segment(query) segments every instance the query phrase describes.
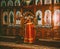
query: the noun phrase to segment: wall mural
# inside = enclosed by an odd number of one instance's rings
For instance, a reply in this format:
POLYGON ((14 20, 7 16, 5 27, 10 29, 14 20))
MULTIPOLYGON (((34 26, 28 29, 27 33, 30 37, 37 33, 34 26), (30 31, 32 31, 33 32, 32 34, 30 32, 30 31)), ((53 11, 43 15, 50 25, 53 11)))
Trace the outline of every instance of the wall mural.
POLYGON ((8 15, 7 11, 4 11, 3 14, 3 24, 7 24, 8 22, 8 15))
POLYGON ((45 13, 44 17, 45 25, 51 25, 51 11, 50 10, 46 10, 45 13))
POLYGON ((55 10, 54 13, 53 17, 54 25, 55 26, 60 26, 60 10, 55 10))
POLYGON ((36 13, 36 17, 38 21, 38 25, 42 25, 42 13, 39 9, 36 13))
POLYGON ((9 21, 10 25, 13 25, 14 23, 14 15, 13 11, 10 11, 9 16, 9 21))

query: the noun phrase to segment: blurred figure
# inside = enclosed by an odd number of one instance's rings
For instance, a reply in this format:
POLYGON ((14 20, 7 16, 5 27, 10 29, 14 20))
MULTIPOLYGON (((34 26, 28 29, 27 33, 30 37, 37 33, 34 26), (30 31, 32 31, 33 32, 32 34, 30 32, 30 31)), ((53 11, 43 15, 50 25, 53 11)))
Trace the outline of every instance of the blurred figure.
POLYGON ((24 23, 26 23, 25 28, 25 32, 24 43, 34 43, 35 37, 35 32, 34 25, 30 17, 30 14, 27 18, 26 22, 24 23))

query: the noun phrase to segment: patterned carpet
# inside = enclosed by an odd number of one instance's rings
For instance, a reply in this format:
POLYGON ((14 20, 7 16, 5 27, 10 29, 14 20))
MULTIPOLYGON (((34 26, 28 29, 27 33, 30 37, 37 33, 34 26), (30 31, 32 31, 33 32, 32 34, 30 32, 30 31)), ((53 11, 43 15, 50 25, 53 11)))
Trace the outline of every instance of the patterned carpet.
MULTIPOLYGON (((60 49, 60 47, 56 47, 48 46, 40 45, 28 44, 18 44, 11 42, 0 42, 0 49, 60 49)), ((47 44, 48 44, 48 43, 47 42, 47 44)))

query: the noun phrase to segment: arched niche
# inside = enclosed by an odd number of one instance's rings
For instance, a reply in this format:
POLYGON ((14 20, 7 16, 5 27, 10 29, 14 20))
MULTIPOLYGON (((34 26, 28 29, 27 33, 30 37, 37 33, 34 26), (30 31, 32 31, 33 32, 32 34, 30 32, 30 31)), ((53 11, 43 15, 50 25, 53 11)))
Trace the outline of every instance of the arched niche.
POLYGON ((54 11, 53 20, 54 22, 54 26, 60 26, 60 10, 58 9, 54 11))
POLYGON ((38 23, 38 25, 42 25, 42 12, 43 11, 39 10, 36 12, 36 16, 38 23))
POLYGON ((21 22, 20 18, 22 15, 20 11, 16 11, 16 22, 17 26, 19 24, 21 24, 21 22))
POLYGON ((44 0, 44 4, 51 4, 52 2, 52 0, 44 0))
POLYGON ((7 11, 3 11, 3 24, 6 24, 4 25, 8 24, 8 12, 7 11))
POLYGON ((2 7, 6 6, 6 1, 4 0, 1 1, 1 6, 4 6, 2 7))
POLYGON ((9 16, 9 25, 14 25, 14 12, 12 11, 10 11, 9 16))
POLYGON ((13 6, 13 1, 12 0, 8 0, 8 6, 13 6))
POLYGON ((44 19, 45 25, 46 25, 50 26, 51 24, 51 11, 50 10, 46 10, 45 12, 44 19))
POLYGON ((41 5, 42 4, 42 0, 35 0, 35 4, 37 5, 41 5))
POLYGON ((21 2, 21 0, 15 0, 15 6, 20 6, 21 2))

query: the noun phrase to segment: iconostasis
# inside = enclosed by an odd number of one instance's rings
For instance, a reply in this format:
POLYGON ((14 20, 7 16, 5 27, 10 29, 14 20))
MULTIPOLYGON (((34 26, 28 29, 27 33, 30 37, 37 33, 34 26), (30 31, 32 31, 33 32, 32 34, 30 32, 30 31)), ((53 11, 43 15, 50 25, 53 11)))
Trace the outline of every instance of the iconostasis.
MULTIPOLYGON (((22 27, 25 23, 25 21, 26 21, 28 16, 30 15, 30 16, 33 21, 33 23, 39 27, 43 27, 41 26, 46 27, 51 27, 55 28, 55 26, 58 26, 59 28, 60 24, 60 0, 0 0, 0 10, 1 8, 0 12, 1 10, 0 14, 1 12, 0 18, 1 16, 1 23, 3 27, 3 25, 12 26, 16 26, 20 27, 22 24, 22 27)), ((7 30, 7 32, 8 32, 8 31, 7 30)))

